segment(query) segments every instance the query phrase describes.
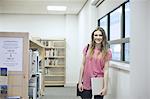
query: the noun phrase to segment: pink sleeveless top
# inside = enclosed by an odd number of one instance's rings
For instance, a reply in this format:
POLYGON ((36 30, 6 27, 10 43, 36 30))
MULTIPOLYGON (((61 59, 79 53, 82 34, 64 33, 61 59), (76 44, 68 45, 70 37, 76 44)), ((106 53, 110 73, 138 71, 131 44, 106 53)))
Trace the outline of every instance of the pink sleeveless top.
MULTIPOLYGON (((89 55, 88 51, 86 52, 87 47, 85 47, 83 51, 83 55, 84 54, 86 58, 85 59, 85 64, 83 74, 83 80, 82 78, 83 82, 83 85, 84 89, 89 90, 91 90, 91 80, 89 80, 93 77, 104 77, 104 71, 103 69, 105 64, 105 60, 101 58, 97 58, 97 54, 100 52, 101 53, 99 49, 97 48, 94 49, 93 58, 91 59, 89 55)), ((108 52, 107 56, 106 61, 108 61, 112 58, 112 54, 110 50, 108 50, 108 52)))

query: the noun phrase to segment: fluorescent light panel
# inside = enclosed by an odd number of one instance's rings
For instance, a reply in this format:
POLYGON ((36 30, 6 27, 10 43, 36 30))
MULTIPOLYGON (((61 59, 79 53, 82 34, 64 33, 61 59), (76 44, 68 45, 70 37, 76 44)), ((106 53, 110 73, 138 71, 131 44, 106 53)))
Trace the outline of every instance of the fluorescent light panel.
POLYGON ((66 11, 66 8, 68 7, 64 6, 47 6, 47 10, 56 11, 66 11))

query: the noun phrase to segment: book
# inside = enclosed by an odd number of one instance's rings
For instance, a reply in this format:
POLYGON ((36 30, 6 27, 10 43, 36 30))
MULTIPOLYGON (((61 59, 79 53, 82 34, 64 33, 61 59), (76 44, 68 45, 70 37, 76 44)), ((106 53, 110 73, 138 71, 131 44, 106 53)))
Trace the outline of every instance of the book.
POLYGON ((0 85, 0 94, 2 95, 3 94, 7 94, 7 89, 8 89, 7 85, 0 85))
POLYGON ((92 90, 92 95, 100 95, 100 91, 102 90, 103 86, 103 78, 101 77, 93 77, 95 78, 91 78, 91 82, 92 90))
POLYGON ((7 94, 8 86, 8 75, 7 68, 5 67, 0 67, 0 95, 4 95, 7 94))

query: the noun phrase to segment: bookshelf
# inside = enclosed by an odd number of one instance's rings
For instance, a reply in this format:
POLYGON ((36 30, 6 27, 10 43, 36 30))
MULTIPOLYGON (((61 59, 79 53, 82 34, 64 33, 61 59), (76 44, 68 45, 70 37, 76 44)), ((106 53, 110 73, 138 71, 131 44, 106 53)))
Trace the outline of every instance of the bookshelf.
MULTIPOLYGON (((23 99, 28 99, 28 83, 29 77, 28 72, 29 72, 28 68, 29 64, 29 33, 23 32, 0 32, 0 47, 1 45, 0 54, 0 66, 3 66, 7 68, 8 70, 8 91, 7 96, 9 97, 21 97, 23 99)), ((19 99, 21 98, 17 98, 19 99)), ((0 98, 1 99, 1 96, 0 98)))
MULTIPOLYGON (((40 81, 38 85, 39 85, 39 93, 38 91, 39 96, 43 96, 44 94, 45 89, 44 82, 44 53, 45 51, 44 46, 35 39, 34 38, 30 38, 30 49, 33 50, 37 50, 39 54, 38 59, 39 62, 38 65, 39 63, 38 70, 36 73, 37 74, 35 75, 40 74, 40 81)), ((32 72, 32 68, 36 68, 34 67, 29 67, 31 68, 30 71, 29 77, 31 78, 31 77, 33 73, 32 72)), ((34 66, 32 64, 32 61, 30 66, 34 66)))
POLYGON ((65 64, 66 64, 65 60, 66 56, 65 53, 66 55, 65 39, 56 39, 58 40, 50 39, 40 39, 37 41, 43 45, 45 50, 44 61, 44 72, 45 76, 44 74, 45 81, 44 79, 45 86, 64 86, 65 82, 65 64))

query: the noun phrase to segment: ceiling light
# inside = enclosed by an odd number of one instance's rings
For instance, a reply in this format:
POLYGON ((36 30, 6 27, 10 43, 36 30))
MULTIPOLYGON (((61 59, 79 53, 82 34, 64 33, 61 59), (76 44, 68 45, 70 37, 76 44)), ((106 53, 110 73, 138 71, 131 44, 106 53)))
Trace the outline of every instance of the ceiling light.
POLYGON ((66 11, 66 8, 68 7, 64 6, 47 6, 47 10, 56 11, 66 11))

